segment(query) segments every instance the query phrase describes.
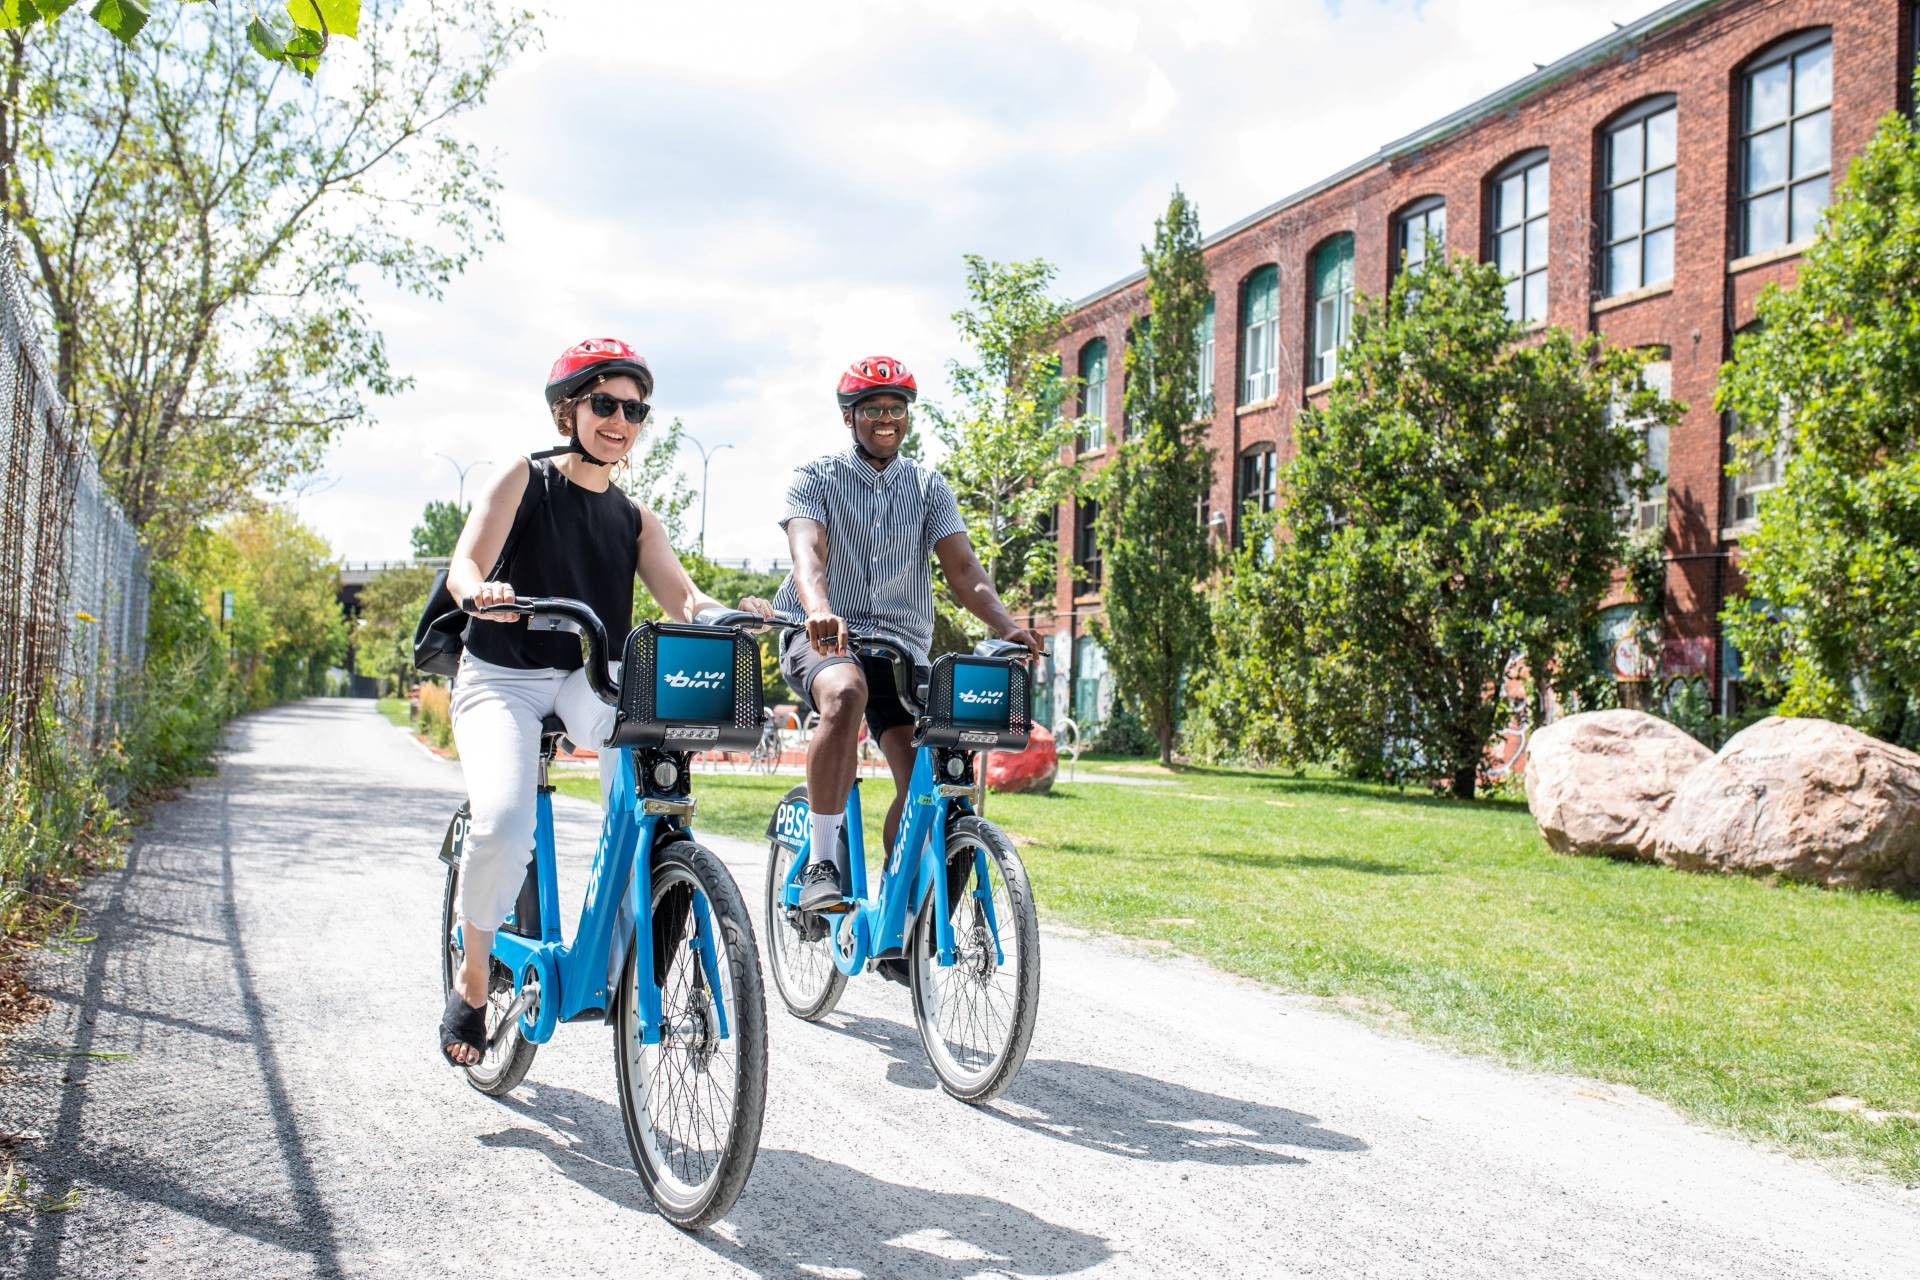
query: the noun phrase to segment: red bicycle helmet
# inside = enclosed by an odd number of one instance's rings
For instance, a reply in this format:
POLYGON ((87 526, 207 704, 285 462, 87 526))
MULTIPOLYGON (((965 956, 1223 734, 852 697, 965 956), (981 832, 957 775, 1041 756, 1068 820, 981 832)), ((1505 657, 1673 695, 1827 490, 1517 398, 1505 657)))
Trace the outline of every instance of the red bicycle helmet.
POLYGON ((640 383, 643 398, 651 397, 654 387, 654 380, 646 361, 627 344, 616 338, 584 339, 562 353, 550 370, 545 389, 546 402, 552 407, 598 378, 623 374, 632 376, 640 383))
POLYGON ((852 408, 865 398, 877 394, 893 394, 903 396, 910 404, 917 399, 917 385, 911 372, 898 360, 888 356, 873 356, 857 360, 841 375, 836 392, 839 407, 844 411, 852 408))

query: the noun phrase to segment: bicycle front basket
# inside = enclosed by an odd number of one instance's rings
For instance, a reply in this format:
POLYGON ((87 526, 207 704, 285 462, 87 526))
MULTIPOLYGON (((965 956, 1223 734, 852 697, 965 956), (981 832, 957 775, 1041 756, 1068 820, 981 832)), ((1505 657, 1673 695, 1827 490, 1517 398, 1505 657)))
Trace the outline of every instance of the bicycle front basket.
POLYGON ((686 750, 749 750, 759 741, 761 730, 761 695, 759 650, 751 638, 737 629, 666 623, 644 623, 631 633, 625 649, 619 705, 610 744, 686 750))
POLYGON ((933 663, 928 687, 927 710, 917 741, 930 745, 979 750, 1019 751, 1027 745, 1030 732, 1030 685, 1026 665, 1018 659, 988 658, 967 654, 945 654, 933 663))

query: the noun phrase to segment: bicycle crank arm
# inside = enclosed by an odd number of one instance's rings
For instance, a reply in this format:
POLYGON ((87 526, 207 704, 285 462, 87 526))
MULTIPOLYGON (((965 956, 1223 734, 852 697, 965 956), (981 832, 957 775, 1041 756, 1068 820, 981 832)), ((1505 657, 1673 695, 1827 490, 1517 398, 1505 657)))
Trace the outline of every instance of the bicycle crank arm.
POLYGON ((510 1030, 517 1027, 522 1016, 538 999, 538 988, 534 987, 521 991, 510 1005, 495 1031, 488 1039, 486 1048, 489 1052, 508 1034, 510 1030))

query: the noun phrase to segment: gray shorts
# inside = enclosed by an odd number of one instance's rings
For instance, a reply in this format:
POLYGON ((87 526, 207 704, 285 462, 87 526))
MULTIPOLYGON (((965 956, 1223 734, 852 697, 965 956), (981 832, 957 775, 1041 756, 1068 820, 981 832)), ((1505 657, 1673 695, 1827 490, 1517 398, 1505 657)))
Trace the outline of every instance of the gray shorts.
MULTIPOLYGON (((913 724, 912 718, 900 699, 895 680, 893 664, 888 659, 871 657, 857 658, 849 654, 827 655, 817 652, 808 641, 803 631, 791 631, 784 637, 780 658, 781 672, 788 684, 803 701, 812 706, 811 683, 819 671, 834 664, 858 662, 867 680, 868 694, 864 715, 870 733, 876 740, 889 729, 913 724)), ((931 668, 916 665, 913 676, 916 683, 925 683, 931 668)))

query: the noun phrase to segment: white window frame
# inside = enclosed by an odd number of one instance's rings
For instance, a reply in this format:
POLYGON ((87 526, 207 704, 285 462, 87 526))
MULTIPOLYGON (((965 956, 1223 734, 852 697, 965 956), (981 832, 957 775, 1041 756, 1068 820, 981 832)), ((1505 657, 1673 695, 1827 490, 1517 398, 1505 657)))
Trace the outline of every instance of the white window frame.
POLYGON ((1321 275, 1321 256, 1345 248, 1345 274, 1336 278, 1333 289, 1314 297, 1310 343, 1312 376, 1309 385, 1319 385, 1330 382, 1337 376, 1340 350, 1349 335, 1353 295, 1353 265, 1354 237, 1349 233, 1341 233, 1323 242, 1309 258, 1309 278, 1317 283, 1321 275))
MULTIPOLYGON (((1671 442, 1669 430, 1663 423, 1647 423, 1640 428, 1648 459, 1653 453, 1656 436, 1667 463, 1660 471, 1656 493, 1644 498, 1635 497, 1630 487, 1623 486, 1620 496, 1620 523, 1632 532, 1666 528, 1671 467, 1671 442)), ((1663 398, 1671 399, 1672 364, 1670 357, 1649 362, 1643 372, 1643 380, 1663 398)), ((1637 475, 1647 475, 1653 469, 1644 461, 1636 470, 1637 475)), ((1618 410, 1618 406, 1609 406, 1610 419, 1618 410)))
MULTIPOLYGON (((1774 450, 1771 454, 1755 461, 1736 474, 1724 474, 1723 523, 1728 532, 1737 533, 1751 528, 1757 521, 1760 503, 1765 494, 1778 487, 1783 479, 1789 455, 1787 410, 1783 407, 1774 450)), ((1735 453, 1734 438, 1739 432, 1737 419, 1731 413, 1723 417, 1723 467, 1732 463, 1735 453)))
POLYGON ((1080 349, 1078 367, 1082 382, 1080 419, 1082 424, 1078 450, 1082 453, 1098 452, 1106 446, 1106 390, 1108 382, 1109 347, 1102 336, 1088 340, 1080 349), (1097 343, 1099 347, 1099 377, 1097 381, 1087 376, 1089 353, 1097 343))
POLYGON ((1241 284, 1241 358, 1240 401, 1242 405, 1258 403, 1276 397, 1278 389, 1279 272, 1272 264, 1256 269, 1241 284), (1271 277, 1272 290, 1263 291, 1272 301, 1265 315, 1257 319, 1253 318, 1254 282, 1263 277, 1271 277))
POLYGON ((1214 297, 1209 295, 1202 314, 1196 334, 1196 378, 1201 417, 1210 419, 1213 415, 1213 387, 1216 364, 1216 314, 1214 297))

